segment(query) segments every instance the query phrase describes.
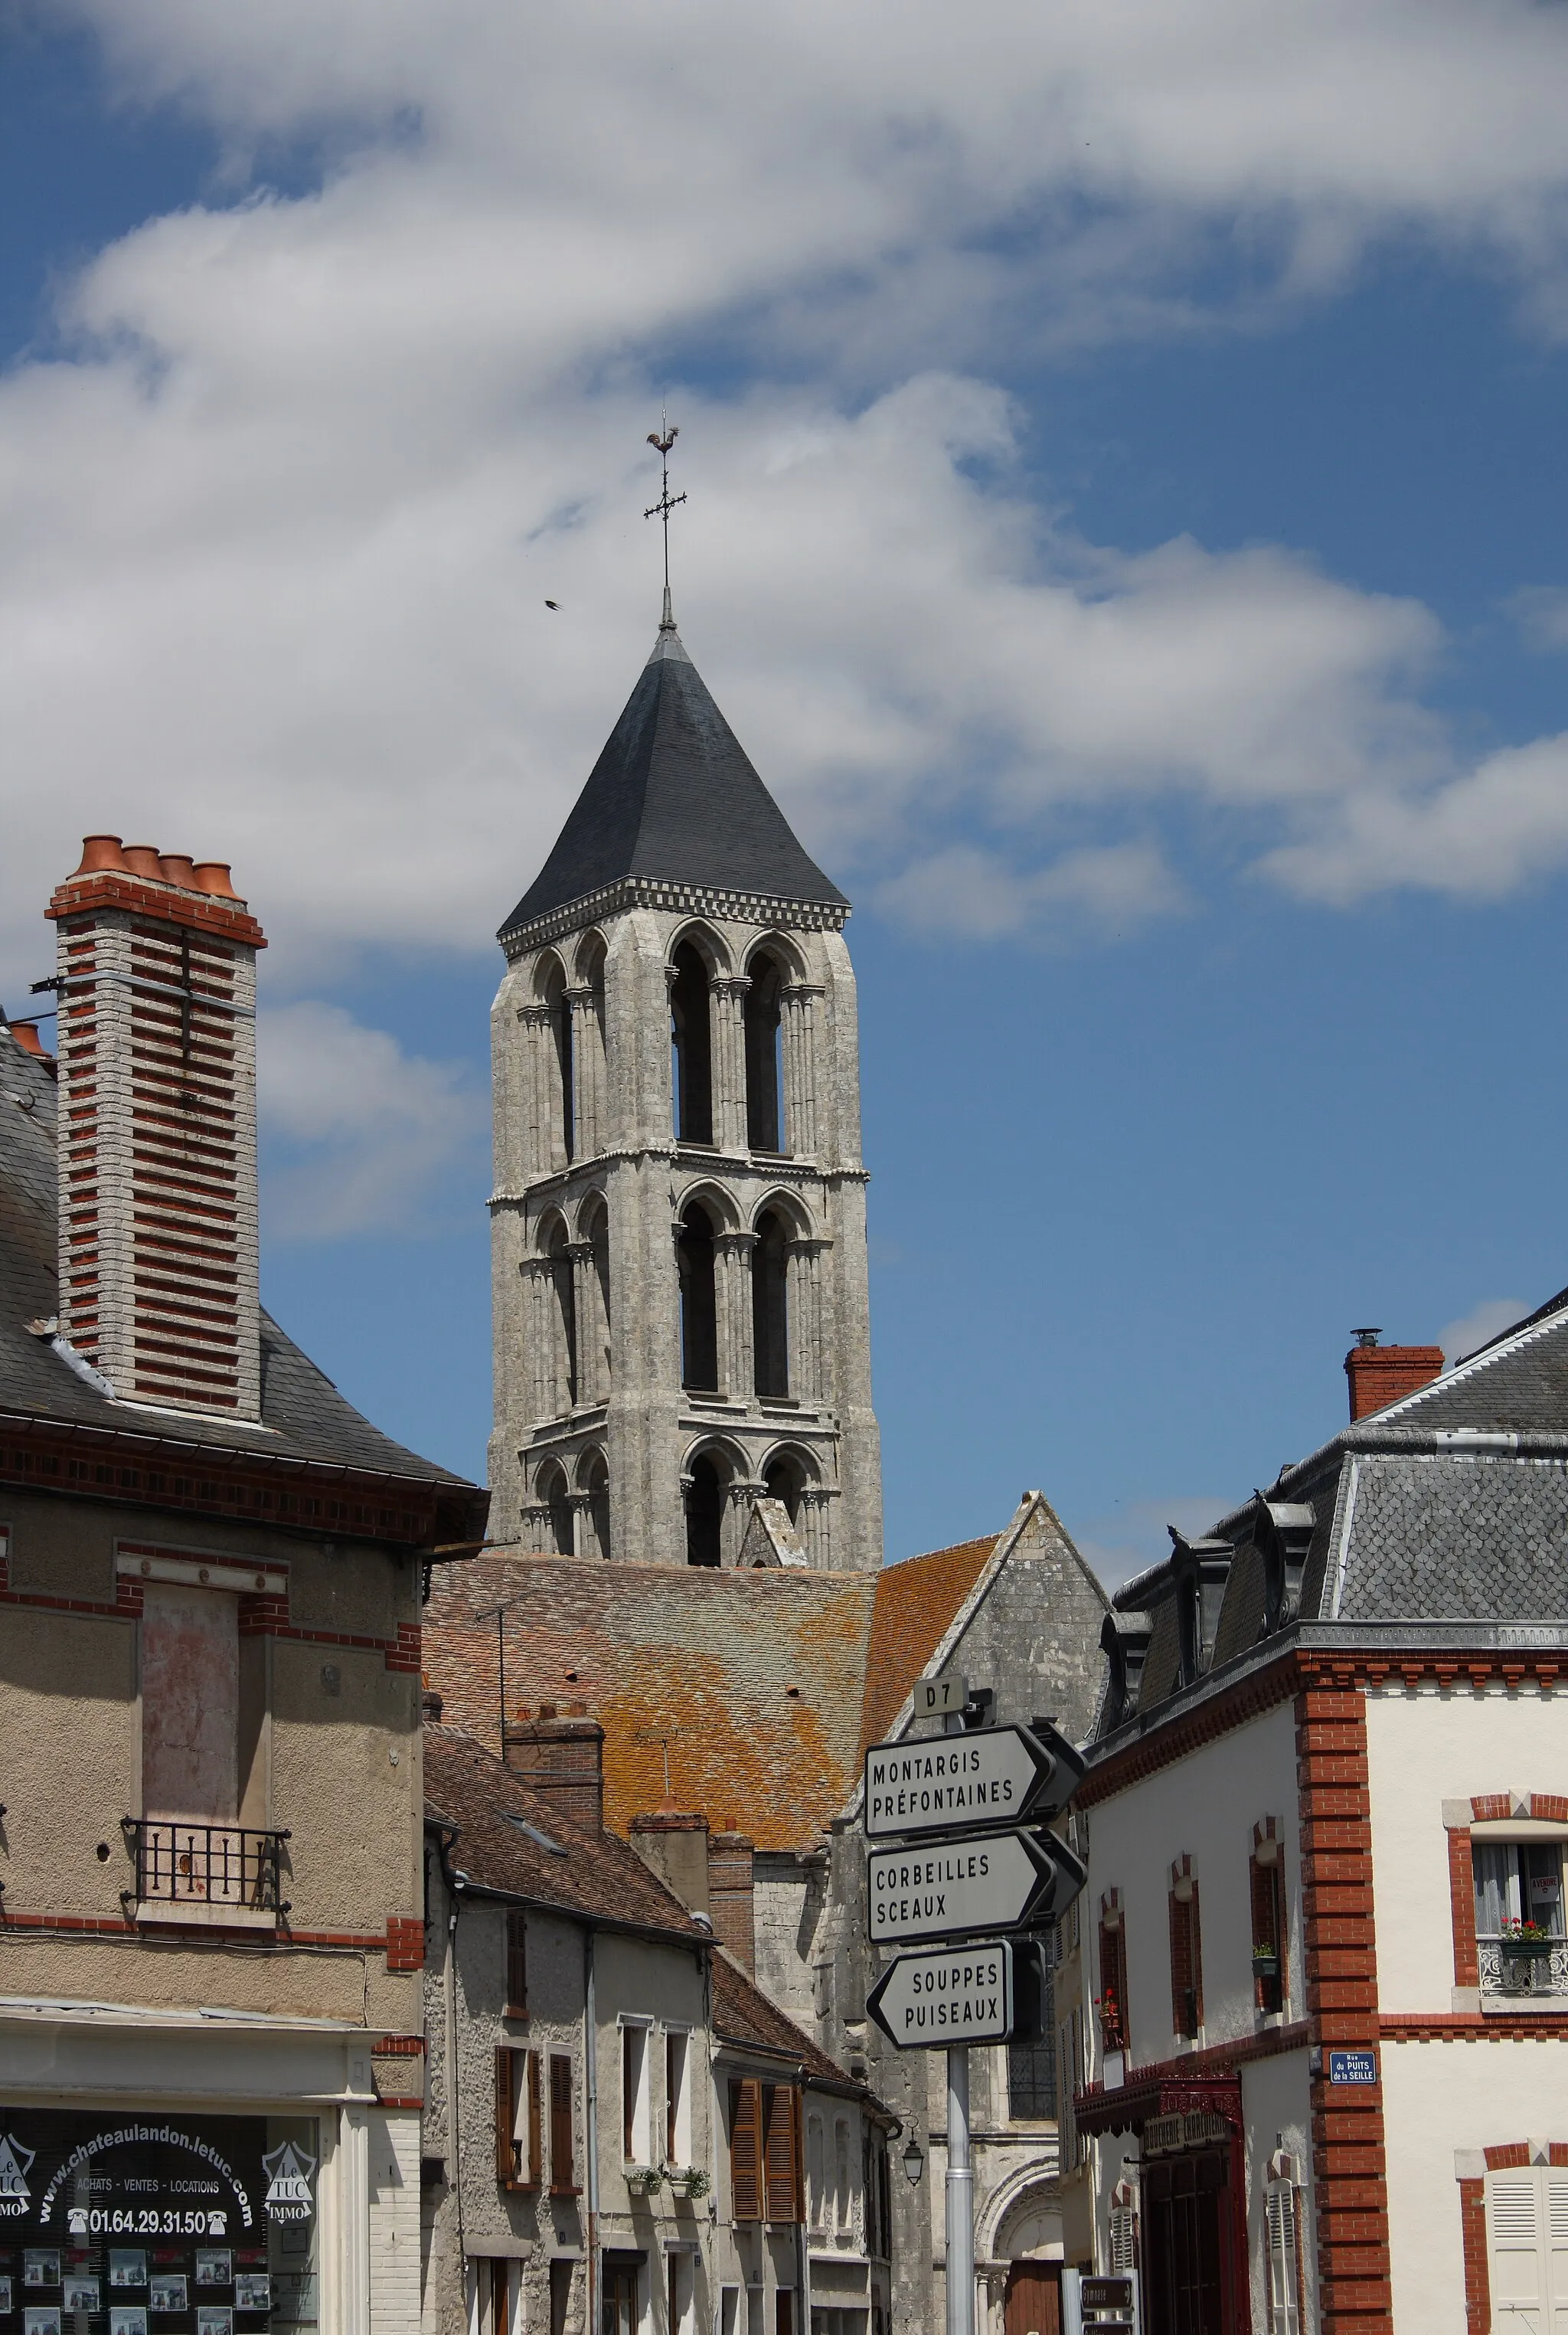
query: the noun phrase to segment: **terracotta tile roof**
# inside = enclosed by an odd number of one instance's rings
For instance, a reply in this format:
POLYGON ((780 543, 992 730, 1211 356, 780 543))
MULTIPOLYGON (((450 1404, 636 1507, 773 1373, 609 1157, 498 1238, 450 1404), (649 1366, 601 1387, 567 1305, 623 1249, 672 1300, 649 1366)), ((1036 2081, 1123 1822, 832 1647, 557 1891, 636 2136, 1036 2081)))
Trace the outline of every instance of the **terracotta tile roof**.
POLYGON ((718 1572, 543 1557, 488 1555, 443 1569, 426 1609, 422 1656, 427 1680, 442 1694, 446 1716, 497 1745, 497 1622, 474 1617, 507 1599, 506 1683, 508 1716, 547 1701, 582 1700, 605 1730, 605 1823, 624 1834, 633 1817, 665 1802, 665 1747, 671 1795, 682 1809, 705 1812, 714 1826, 741 1829, 761 1848, 789 1850, 810 1845, 854 1791, 876 1575, 718 1572))
POLYGON ((505 1667, 508 1718, 546 1702, 584 1704, 605 1730, 605 1824, 624 1835, 634 1815, 656 1809, 669 1797, 721 1828, 742 1830, 763 1851, 809 1847, 855 1793, 865 1742, 891 1720, 978 1578, 997 1535, 869 1574, 812 1574, 768 1570, 720 1572, 495 1553, 446 1567, 436 1578, 424 1622, 423 1663, 428 1682, 442 1694, 446 1717, 498 1750, 498 1603, 507 1603, 505 1667))
POLYGON ((1002 1537, 994 1534, 886 1566, 877 1576, 866 1681, 859 1751, 884 1739, 917 1678, 921 1675, 1002 1537))
POLYGON ((855 2097, 874 2098, 867 2087, 848 2078, 788 2015, 763 1995, 741 1967, 723 1948, 717 1948, 711 1962, 713 2032, 718 2040, 773 2056, 787 2058, 804 2069, 808 2080, 855 2097))
POLYGON ((631 1927, 662 1931, 706 1947, 711 1939, 624 1842, 609 1834, 590 1835, 510 1775, 480 1742, 459 1728, 426 1722, 423 1733, 426 1820, 457 1826, 460 1833, 450 1861, 478 1885, 566 1912, 631 1927), (510 1819, 519 1818, 566 1852, 559 1856, 510 1819))

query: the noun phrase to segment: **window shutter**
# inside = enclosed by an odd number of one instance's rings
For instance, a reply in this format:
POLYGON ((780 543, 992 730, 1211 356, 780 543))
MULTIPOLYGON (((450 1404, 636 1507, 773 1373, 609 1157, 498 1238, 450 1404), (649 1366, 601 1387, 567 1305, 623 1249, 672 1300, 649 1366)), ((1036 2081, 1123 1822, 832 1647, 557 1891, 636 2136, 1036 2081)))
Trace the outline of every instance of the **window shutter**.
POLYGON ((1109 2216, 1109 2270, 1114 2274, 1134 2274, 1137 2270, 1135 2211, 1130 2205, 1112 2208, 1109 2216))
POLYGON ((526 1915, 520 1908, 510 1908, 506 1914, 506 2007, 508 2013, 519 2017, 527 2016, 527 1987, 526 1915))
POLYGON ((1189 2031, 1186 2018, 1186 1997, 1189 1984, 1190 1948, 1188 1905, 1172 1892, 1168 1900, 1169 1949, 1172 2016, 1172 2033, 1184 2038, 1189 2031))
POLYGON ((1276 1934, 1274 1875, 1275 1866, 1259 1864, 1254 1858, 1251 1867, 1252 1942, 1254 1953, 1268 1948, 1279 1952, 1281 1943, 1276 1934))
POLYGON ((1201 1919, 1198 1884, 1195 1879, 1188 1905, 1188 1923, 1191 1974, 1190 1981, 1195 2000, 1195 2034, 1203 2028, 1205 2017, 1202 1960, 1201 1919))
POLYGON ((552 2194, 576 2194, 573 2147, 572 2060, 566 2057, 551 2055, 549 2066, 550 2104, 550 2187, 552 2194))
POLYGON ((1299 2335, 1296 2194, 1289 2181, 1273 2181, 1266 2189, 1266 2230, 1271 2335, 1299 2335))
POLYGON ((517 2171, 513 2137, 513 2102, 514 2097, 513 2052, 508 2047, 499 2047, 495 2053, 495 2145, 497 2182, 505 2188, 514 2185, 517 2171))
POLYGON ((798 2161, 799 2138, 799 2096, 793 2088, 782 2085, 769 2087, 764 2091, 766 2217, 769 2223, 789 2224, 799 2220, 799 2184, 798 2161))
POLYGON ((738 2222, 757 2222, 762 2218, 760 2127, 761 2123, 761 2086, 757 2078, 747 2078, 731 2083, 731 2148, 732 2216, 738 2222))
POLYGON ((540 2053, 531 2049, 528 2055, 528 2173, 529 2185, 537 2187, 542 2178, 542 2118, 540 2053))

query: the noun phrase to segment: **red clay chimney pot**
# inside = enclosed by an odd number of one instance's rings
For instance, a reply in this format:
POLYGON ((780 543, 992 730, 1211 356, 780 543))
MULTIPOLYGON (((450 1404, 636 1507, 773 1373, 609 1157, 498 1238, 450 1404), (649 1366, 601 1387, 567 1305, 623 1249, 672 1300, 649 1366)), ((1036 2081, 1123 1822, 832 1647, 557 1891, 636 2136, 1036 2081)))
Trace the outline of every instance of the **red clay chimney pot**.
POLYGON ((198 889, 212 896, 237 900, 241 898, 232 886, 230 863, 208 862, 193 863, 198 889))
POLYGON ((30 1022, 19 1022, 9 1024, 13 1037, 24 1051, 40 1059, 49 1059, 35 1026, 30 1022))
POLYGON ((200 891, 202 887, 198 881, 194 863, 189 855, 165 853, 160 856, 161 868, 165 880, 179 888, 194 892, 200 891))
POLYGON ((160 857, 156 848, 145 845, 128 845, 123 848, 123 866, 131 874, 157 882, 164 882, 165 878, 160 857))
POLYGON ((78 877, 103 871, 125 872, 126 867, 121 838, 109 835, 93 835, 83 838, 82 862, 73 876, 78 877))

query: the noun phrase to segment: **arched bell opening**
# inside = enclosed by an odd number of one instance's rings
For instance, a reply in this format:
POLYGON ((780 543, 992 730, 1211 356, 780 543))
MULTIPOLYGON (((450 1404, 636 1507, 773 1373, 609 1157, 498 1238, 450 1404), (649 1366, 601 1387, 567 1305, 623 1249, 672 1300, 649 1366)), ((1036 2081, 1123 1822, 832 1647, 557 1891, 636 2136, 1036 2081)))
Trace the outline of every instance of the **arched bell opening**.
POLYGON ((677 1247, 679 1279, 682 1386, 704 1392, 719 1390, 715 1231, 711 1216, 699 1202, 691 1202, 682 1213, 677 1247))
POLYGON ((713 1141, 711 1023, 709 967, 693 942, 684 941, 674 951, 670 994, 673 1115, 673 1130, 678 1141, 711 1146, 713 1141))

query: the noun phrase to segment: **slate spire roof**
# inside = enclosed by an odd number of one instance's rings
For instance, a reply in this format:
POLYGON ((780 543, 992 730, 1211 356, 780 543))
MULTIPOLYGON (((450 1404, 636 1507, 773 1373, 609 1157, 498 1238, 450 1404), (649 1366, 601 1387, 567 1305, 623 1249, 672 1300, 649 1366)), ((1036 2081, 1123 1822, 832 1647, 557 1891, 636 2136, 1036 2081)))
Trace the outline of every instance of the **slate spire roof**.
POLYGON ((501 941, 553 912, 631 877, 847 910, 845 897, 806 853, 699 675, 672 620, 662 625, 652 654, 541 871, 498 933, 501 941))

